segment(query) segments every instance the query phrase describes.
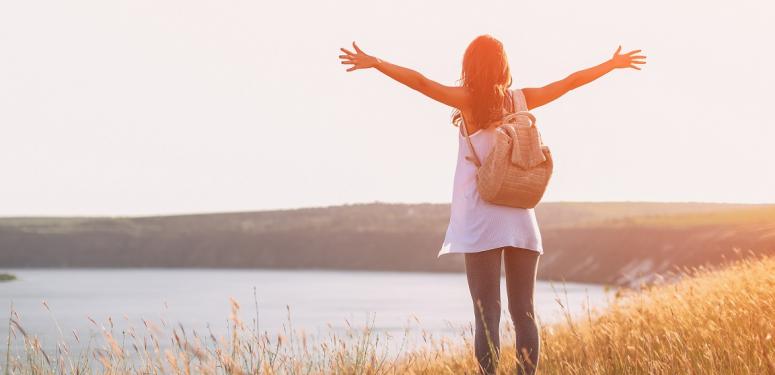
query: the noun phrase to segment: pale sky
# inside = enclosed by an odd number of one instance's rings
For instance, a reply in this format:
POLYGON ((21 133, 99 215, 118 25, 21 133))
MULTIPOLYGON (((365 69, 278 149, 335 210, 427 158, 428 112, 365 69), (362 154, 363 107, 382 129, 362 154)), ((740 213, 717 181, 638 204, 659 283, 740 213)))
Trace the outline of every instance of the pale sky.
POLYGON ((642 71, 620 69, 535 111, 545 142, 552 148, 556 167, 545 201, 680 201, 775 202, 774 94, 772 1, 660 1, 656 2, 588 1, 380 1, 124 1, 0 1, 0 215, 142 215, 274 209, 365 202, 449 202, 458 144, 456 129, 448 123, 452 109, 408 89, 373 70, 345 73, 337 51, 355 40, 364 51, 451 85, 458 79, 463 51, 474 37, 488 32, 505 43, 516 87, 539 87, 608 59, 619 43, 625 51, 642 48, 649 60, 642 71))

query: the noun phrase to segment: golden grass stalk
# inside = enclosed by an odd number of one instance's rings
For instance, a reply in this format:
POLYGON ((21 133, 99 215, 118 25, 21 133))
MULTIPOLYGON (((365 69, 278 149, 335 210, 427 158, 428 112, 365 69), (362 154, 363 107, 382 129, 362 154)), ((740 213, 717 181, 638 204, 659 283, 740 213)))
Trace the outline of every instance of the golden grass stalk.
MULTIPOLYGON (((753 256, 718 269, 698 268, 683 271, 683 277, 675 283, 649 286, 638 291, 620 291, 610 305, 600 312, 587 311, 586 317, 571 319, 566 310, 566 321, 541 327, 540 374, 775 374, 775 258, 753 256)), ((189 335, 182 326, 174 327, 166 334, 151 322, 143 321, 145 333, 138 333, 130 326, 125 337, 131 342, 126 346, 115 339, 111 329, 102 329, 102 344, 77 357, 67 352, 68 360, 51 361, 36 338, 24 331, 17 314, 11 313, 5 373, 56 374, 62 373, 145 374, 475 374, 478 366, 474 357, 471 328, 462 329, 458 340, 438 339, 423 331, 426 346, 404 353, 404 341, 398 353, 389 354, 386 346, 389 334, 379 335, 373 328, 373 321, 362 328, 351 328, 344 334, 330 333, 328 337, 312 344, 305 333, 293 330, 290 320, 286 331, 276 336, 258 332, 258 313, 251 333, 240 317, 240 304, 231 300, 230 332, 224 337, 217 337, 211 332, 204 336, 195 331, 189 335), (10 343, 21 339, 23 346, 22 352, 13 351, 10 343), (159 337, 169 337, 169 347, 160 346, 159 337)), ((518 365, 513 345, 515 332, 508 324, 502 334, 499 373, 514 374, 518 365)))

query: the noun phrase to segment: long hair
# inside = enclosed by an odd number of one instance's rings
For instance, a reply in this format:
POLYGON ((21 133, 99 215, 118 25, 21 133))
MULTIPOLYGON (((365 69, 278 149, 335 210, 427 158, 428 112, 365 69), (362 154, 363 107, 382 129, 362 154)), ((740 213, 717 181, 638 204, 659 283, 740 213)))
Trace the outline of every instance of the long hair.
MULTIPOLYGON (((468 46, 463 57, 460 85, 469 89, 473 99, 470 122, 478 128, 483 127, 502 116, 502 110, 507 96, 507 92, 512 83, 512 79, 507 57, 502 42, 487 34, 476 37, 468 46)), ((462 117, 460 110, 456 110, 452 117, 452 122, 457 123, 462 117)))

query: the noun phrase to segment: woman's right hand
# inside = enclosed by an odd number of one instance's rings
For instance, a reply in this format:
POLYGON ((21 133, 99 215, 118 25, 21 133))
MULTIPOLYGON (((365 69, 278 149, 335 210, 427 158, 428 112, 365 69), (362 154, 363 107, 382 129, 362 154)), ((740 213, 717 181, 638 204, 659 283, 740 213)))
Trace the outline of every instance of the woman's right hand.
POLYGON ((348 64, 353 66, 346 70, 348 72, 353 71, 359 69, 365 69, 375 67, 379 63, 379 59, 373 56, 369 55, 364 52, 353 41, 353 46, 356 52, 352 52, 344 48, 340 48, 341 51, 345 53, 345 55, 339 55, 342 64, 348 64))
POLYGON ((647 56, 639 55, 632 55, 636 53, 641 52, 641 50, 634 50, 630 52, 624 54, 620 54, 621 46, 619 46, 611 59, 612 62, 615 68, 633 68, 639 70, 641 69, 634 64, 644 64, 647 62, 643 61, 647 56))

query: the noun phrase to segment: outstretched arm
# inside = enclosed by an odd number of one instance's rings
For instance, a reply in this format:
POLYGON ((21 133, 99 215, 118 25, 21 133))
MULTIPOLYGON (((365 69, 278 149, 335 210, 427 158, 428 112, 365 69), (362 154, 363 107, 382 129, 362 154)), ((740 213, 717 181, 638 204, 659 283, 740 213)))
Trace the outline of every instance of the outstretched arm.
POLYGON ((621 46, 618 47, 612 58, 596 66, 573 73, 565 78, 540 88, 524 88, 523 91, 525 97, 528 110, 544 105, 551 102, 560 97, 569 91, 589 83, 617 68, 632 68, 637 70, 641 70, 635 64, 645 64, 645 60, 646 56, 638 55, 634 55, 642 50, 635 50, 624 54, 620 54, 621 46))
POLYGON ((443 85, 427 78, 420 73, 411 69, 399 66, 365 53, 353 42, 353 46, 356 52, 352 52, 344 48, 339 49, 346 55, 339 55, 342 64, 348 64, 353 65, 345 71, 350 72, 359 69, 363 69, 374 68, 393 79, 433 99, 449 106, 461 109, 465 109, 469 102, 469 96, 468 91, 464 88, 443 85))

